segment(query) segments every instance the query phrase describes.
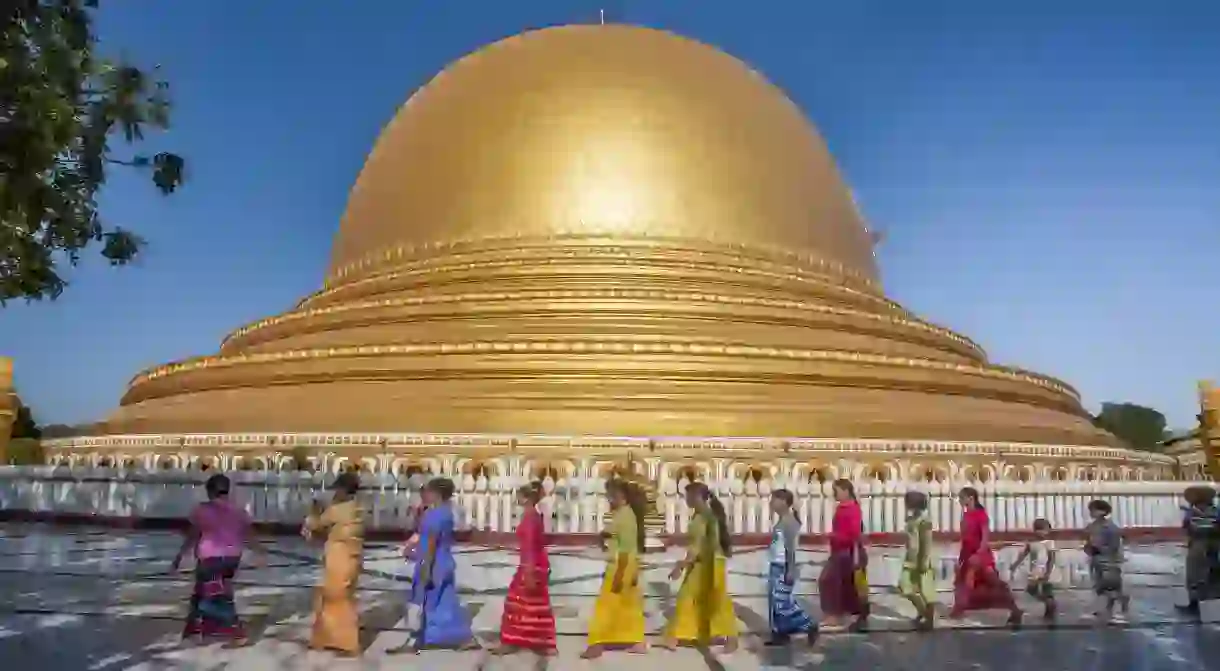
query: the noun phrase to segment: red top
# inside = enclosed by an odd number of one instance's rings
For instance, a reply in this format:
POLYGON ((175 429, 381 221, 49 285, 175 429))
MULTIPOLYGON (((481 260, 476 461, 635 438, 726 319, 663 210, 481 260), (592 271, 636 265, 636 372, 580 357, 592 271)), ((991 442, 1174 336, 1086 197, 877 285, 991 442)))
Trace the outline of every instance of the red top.
POLYGON ((525 511, 516 532, 519 545, 520 564, 524 567, 529 567, 544 573, 549 571, 549 560, 545 545, 545 534, 542 516, 535 506, 528 506, 525 511))
POLYGON ((862 513, 858 502, 854 500, 847 500, 838 503, 832 519, 830 538, 830 548, 831 552, 855 551, 861 540, 863 530, 862 513))
POLYGON ((961 540, 960 561, 964 562, 971 559, 980 566, 994 566, 995 558, 990 546, 987 542, 989 526, 989 516, 983 507, 975 507, 964 511, 961 522, 961 540))

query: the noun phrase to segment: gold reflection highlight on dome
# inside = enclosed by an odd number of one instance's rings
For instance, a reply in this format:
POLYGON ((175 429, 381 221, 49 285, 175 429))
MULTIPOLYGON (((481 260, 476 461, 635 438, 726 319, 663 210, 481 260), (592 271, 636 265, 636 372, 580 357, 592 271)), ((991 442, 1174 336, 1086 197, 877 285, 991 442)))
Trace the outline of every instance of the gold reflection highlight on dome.
POLYGON ((870 241, 822 140, 788 98, 742 63, 713 48, 660 31, 624 26, 567 26, 524 34, 493 45, 456 62, 414 95, 378 141, 354 188, 334 250, 332 272, 397 245, 448 240, 593 232, 618 237, 665 235, 799 249, 846 266, 875 279, 870 241))

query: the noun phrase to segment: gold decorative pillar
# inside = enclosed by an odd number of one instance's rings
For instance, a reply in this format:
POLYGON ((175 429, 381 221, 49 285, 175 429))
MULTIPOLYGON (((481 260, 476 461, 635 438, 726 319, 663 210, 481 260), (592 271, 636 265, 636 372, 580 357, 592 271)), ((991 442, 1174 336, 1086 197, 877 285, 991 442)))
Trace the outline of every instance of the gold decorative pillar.
POLYGON ((12 377, 12 360, 6 357, 0 357, 0 464, 8 464, 8 449, 11 433, 11 428, 15 419, 16 407, 16 397, 13 390, 12 377))
POLYGON ((1198 384, 1201 410, 1199 417, 1199 436, 1200 446, 1204 453, 1210 477, 1214 480, 1220 480, 1220 390, 1212 381, 1202 381, 1198 384))

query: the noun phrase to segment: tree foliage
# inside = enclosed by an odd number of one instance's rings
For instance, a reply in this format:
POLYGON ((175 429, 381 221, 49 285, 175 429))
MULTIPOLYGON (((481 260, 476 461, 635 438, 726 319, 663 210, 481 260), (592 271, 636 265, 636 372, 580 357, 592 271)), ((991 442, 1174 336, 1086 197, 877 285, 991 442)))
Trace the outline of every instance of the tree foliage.
POLYGON ((45 463, 45 451, 39 440, 34 438, 21 438, 12 440, 7 448, 6 461, 12 465, 41 465, 45 463))
POLYGON ((40 427, 43 439, 59 439, 80 436, 90 435, 95 432, 95 425, 91 423, 85 423, 83 424, 70 425, 64 424, 51 424, 40 427))
POLYGON ((14 439, 36 439, 41 438, 41 431, 38 426, 29 407, 24 405, 19 402, 17 406, 15 416, 11 428, 10 437, 14 439))
POLYGON ((150 73, 124 61, 109 61, 95 56, 96 38, 92 22, 98 0, 8 0, 0 3, 0 133, 0 305, 15 298, 34 300, 58 298, 67 284, 60 271, 64 262, 74 266, 87 246, 100 244, 100 253, 111 265, 124 265, 134 260, 145 241, 136 234, 102 220, 96 198, 112 165, 148 172, 156 189, 167 195, 183 184, 184 160, 174 153, 118 155, 112 149, 112 140, 120 139, 125 147, 144 141, 147 129, 167 129, 170 116, 168 85, 150 73))
POLYGON ((1149 451, 1159 450, 1162 442, 1168 437, 1166 418, 1162 413, 1154 409, 1131 403, 1108 403, 1102 403, 1101 411, 1094 419, 1095 425, 1110 432, 1134 449, 1149 451))

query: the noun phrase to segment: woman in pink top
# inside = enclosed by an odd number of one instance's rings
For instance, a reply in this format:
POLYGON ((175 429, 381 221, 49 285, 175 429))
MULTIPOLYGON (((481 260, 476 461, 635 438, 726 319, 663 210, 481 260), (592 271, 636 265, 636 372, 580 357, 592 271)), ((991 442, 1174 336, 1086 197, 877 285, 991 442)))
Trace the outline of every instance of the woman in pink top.
POLYGON ((229 499, 231 481, 225 476, 217 473, 205 482, 208 501, 197 505, 190 515, 191 526, 172 565, 172 570, 176 571, 187 552, 193 550, 196 560, 194 586, 183 637, 223 637, 235 644, 245 643, 246 636, 236 609, 233 582, 245 545, 258 549, 251 529, 252 523, 248 513, 229 499))
POLYGON ((838 503, 833 517, 830 538, 830 554, 819 578, 819 585, 821 608, 826 624, 836 625, 849 616, 857 616, 850 628, 862 631, 867 620, 868 611, 866 597, 857 584, 856 573, 863 570, 866 564, 866 557, 863 546, 863 527, 862 512, 855 495, 852 483, 844 478, 833 482, 833 493, 838 503))
POLYGON ((955 574, 955 600, 950 617, 959 618, 968 611, 1001 609, 1009 611, 1008 625, 1016 628, 1021 626, 1023 614, 1016 603, 1009 586, 998 574, 994 555, 989 538, 989 516, 980 502, 979 492, 970 486, 960 490, 959 501, 962 506, 960 553, 955 574))

